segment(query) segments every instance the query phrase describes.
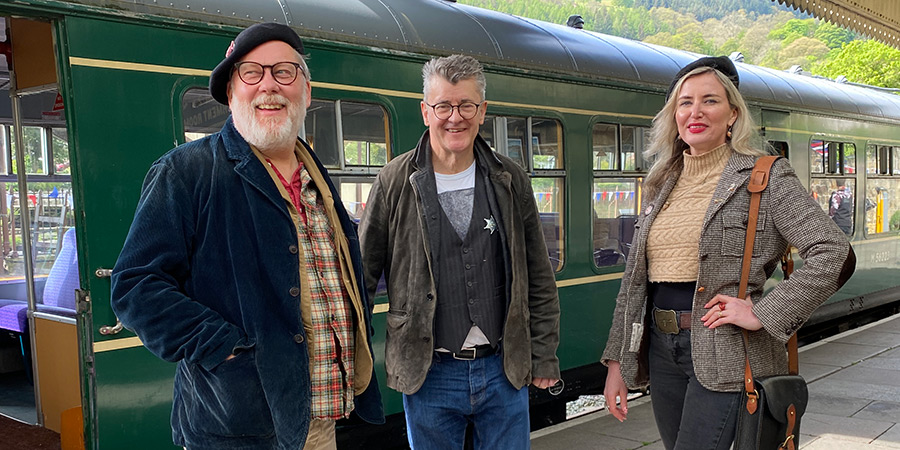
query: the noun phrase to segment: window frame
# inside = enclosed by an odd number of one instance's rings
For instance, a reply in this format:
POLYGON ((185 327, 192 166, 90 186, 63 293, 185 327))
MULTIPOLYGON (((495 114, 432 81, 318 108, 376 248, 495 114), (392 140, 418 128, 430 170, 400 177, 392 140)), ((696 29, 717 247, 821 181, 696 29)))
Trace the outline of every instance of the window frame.
MULTIPOLYGON (((604 272, 620 270, 627 260, 628 254, 623 253, 622 261, 611 265, 599 265, 595 255, 602 248, 595 248, 597 219, 610 219, 606 218, 594 218, 595 198, 594 186, 603 180, 614 180, 618 183, 622 180, 633 180, 634 186, 634 212, 625 219, 637 218, 640 214, 643 198, 643 184, 652 162, 644 158, 644 152, 649 144, 649 137, 643 141, 643 148, 634 150, 635 160, 634 169, 623 169, 623 159, 626 153, 623 149, 623 126, 637 130, 643 130, 645 137, 651 128, 651 122, 633 122, 629 121, 619 122, 612 121, 605 117, 595 117, 589 122, 587 132, 589 149, 591 156, 591 195, 589 199, 589 209, 591 213, 591 249, 592 253, 591 264, 595 272, 604 272), (614 126, 616 142, 615 157, 616 169, 600 169, 594 167, 594 129, 598 124, 614 126)), ((620 246, 630 248, 631 243, 622 242, 620 246)), ((611 219, 621 219, 624 217, 620 216, 611 219)))
MULTIPOLYGON (((863 203, 864 211, 864 224, 863 229, 865 238, 896 235, 900 234, 900 229, 890 230, 890 224, 886 231, 879 232, 875 231, 870 232, 868 224, 870 211, 877 214, 877 196, 874 200, 869 197, 869 187, 873 184, 873 180, 883 180, 896 183, 900 188, 900 167, 893 167, 896 160, 900 160, 900 145, 885 143, 878 141, 867 141, 866 146, 865 160, 867 165, 865 173, 864 186, 865 199, 863 203), (875 165, 875 173, 869 173, 869 150, 874 147, 875 165)), ((892 189, 886 189, 889 193, 892 189)), ((900 211, 898 207, 895 212, 900 211)))

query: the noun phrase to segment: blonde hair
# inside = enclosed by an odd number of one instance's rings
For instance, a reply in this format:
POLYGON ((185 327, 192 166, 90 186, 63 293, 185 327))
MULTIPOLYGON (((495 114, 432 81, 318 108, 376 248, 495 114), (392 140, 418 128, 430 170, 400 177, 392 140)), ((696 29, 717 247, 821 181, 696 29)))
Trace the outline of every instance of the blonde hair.
POLYGON ((654 160, 644 184, 647 199, 654 199, 667 179, 674 174, 680 173, 683 167, 683 152, 690 147, 680 138, 675 118, 677 103, 681 88, 686 79, 709 72, 713 73, 723 86, 730 106, 737 111, 737 117, 731 128, 731 138, 726 141, 736 153, 753 156, 763 156, 769 154, 759 136, 756 125, 743 98, 737 88, 729 78, 714 68, 703 66, 692 70, 678 80, 664 106, 654 118, 650 133, 650 141, 648 149, 644 154, 645 158, 654 160))

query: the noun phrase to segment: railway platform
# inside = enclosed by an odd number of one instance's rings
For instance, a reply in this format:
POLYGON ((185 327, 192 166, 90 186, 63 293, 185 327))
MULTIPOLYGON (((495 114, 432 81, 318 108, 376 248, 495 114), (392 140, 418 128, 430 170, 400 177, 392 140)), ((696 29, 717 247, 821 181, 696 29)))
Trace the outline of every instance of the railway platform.
MULTIPOLYGON (((809 385, 809 405, 802 420, 800 448, 806 450, 840 449, 845 450, 867 450, 900 449, 900 315, 895 315, 871 324, 833 336, 799 349, 800 371, 809 385)), ((532 433, 532 450, 616 450, 635 449, 658 450, 664 449, 655 425, 651 409, 652 395, 629 401, 629 419, 621 424, 605 410, 594 412, 532 433)))

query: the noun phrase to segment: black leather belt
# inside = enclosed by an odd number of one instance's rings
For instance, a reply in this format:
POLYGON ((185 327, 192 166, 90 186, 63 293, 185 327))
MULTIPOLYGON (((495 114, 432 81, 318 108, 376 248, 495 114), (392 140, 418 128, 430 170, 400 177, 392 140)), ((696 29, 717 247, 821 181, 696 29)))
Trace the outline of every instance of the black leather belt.
MULTIPOLYGON (((463 349, 459 352, 451 353, 454 359, 463 360, 472 360, 483 357, 494 355, 497 351, 497 347, 493 347, 489 344, 485 344, 469 349, 463 349)), ((443 351, 438 353, 444 353, 443 351)))
POLYGON ((661 332, 669 334, 677 334, 684 329, 690 329, 691 325, 691 311, 678 311, 653 308, 653 316, 655 325, 661 332))

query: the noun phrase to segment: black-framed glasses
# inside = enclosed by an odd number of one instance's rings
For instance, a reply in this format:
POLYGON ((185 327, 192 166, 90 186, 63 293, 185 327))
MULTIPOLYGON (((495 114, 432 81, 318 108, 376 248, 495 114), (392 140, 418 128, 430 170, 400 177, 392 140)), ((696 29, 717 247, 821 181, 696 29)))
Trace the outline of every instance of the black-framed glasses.
POLYGON ((448 119, 453 113, 453 109, 456 109, 461 117, 466 120, 471 119, 477 114, 480 104, 473 102, 463 102, 457 105, 453 105, 448 102, 443 102, 433 105, 426 102, 422 102, 432 108, 436 117, 442 120, 448 119))
POLYGON ((290 85, 295 81, 299 73, 303 71, 300 64, 293 62, 279 62, 272 65, 264 65, 251 61, 245 61, 234 64, 234 67, 237 72, 240 79, 247 85, 255 85, 261 82, 265 73, 265 69, 269 68, 276 82, 282 85, 290 85))

